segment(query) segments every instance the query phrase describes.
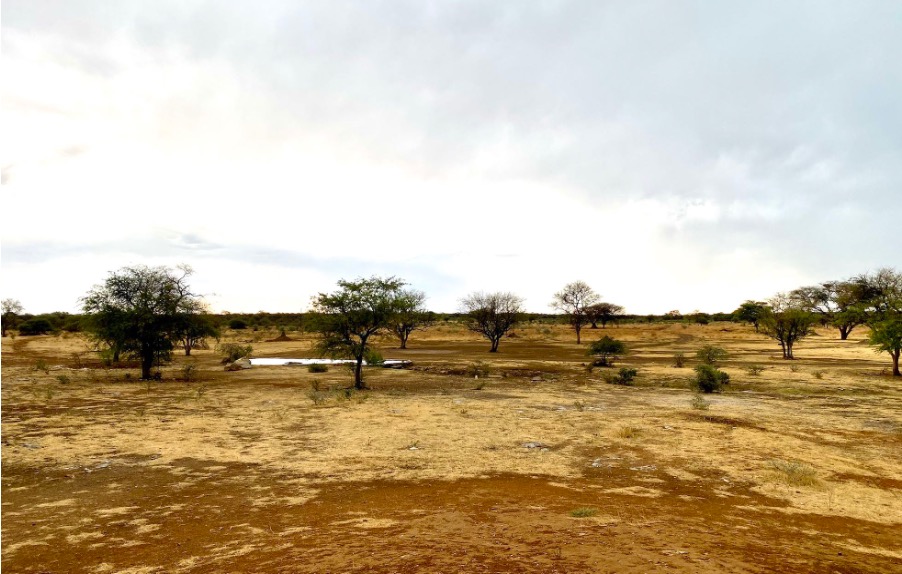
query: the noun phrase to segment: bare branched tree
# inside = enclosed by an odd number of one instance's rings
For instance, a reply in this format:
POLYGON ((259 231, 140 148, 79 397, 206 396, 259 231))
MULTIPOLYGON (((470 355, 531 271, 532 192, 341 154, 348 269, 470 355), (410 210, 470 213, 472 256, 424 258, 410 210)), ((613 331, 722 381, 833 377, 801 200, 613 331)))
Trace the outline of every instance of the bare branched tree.
POLYGON ((497 352, 501 338, 521 319, 523 299, 509 292, 503 292, 489 293, 477 292, 469 295, 460 301, 460 310, 468 315, 468 328, 486 337, 491 343, 490 352, 497 352))
POLYGON ((581 329, 588 320, 587 313, 587 308, 599 301, 600 297, 589 285, 581 281, 577 281, 568 284, 560 291, 554 294, 551 306, 556 309, 568 315, 568 319, 575 330, 578 344, 581 344, 581 329))

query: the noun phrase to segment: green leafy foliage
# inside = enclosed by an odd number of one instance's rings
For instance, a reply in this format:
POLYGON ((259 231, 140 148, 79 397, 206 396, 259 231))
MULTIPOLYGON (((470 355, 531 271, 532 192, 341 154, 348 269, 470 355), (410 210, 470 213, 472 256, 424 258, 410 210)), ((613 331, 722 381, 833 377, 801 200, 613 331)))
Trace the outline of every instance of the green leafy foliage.
POLYGON ((600 339, 590 344, 587 354, 598 358, 596 362, 596 366, 612 366, 616 358, 628 352, 626 346, 622 341, 605 336, 600 339))
POLYGON ((723 386, 728 384, 730 379, 728 374, 711 365, 706 364, 702 364, 695 367, 696 375, 691 383, 691 387, 695 390, 705 393, 721 392, 723 386))

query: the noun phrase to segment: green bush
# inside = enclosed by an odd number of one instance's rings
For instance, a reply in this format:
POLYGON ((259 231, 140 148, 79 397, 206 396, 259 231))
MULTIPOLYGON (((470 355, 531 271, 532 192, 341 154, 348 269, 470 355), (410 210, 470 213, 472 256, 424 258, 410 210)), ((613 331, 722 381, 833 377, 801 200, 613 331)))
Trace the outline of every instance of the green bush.
POLYGON ((384 358, 382 354, 376 350, 369 347, 364 354, 364 360, 368 366, 381 366, 384 362, 384 358))
POLYGON ((226 343, 219 346, 219 352, 223 355, 222 364, 231 363, 243 357, 248 357, 252 352, 254 348, 250 345, 242 345, 238 343, 226 343))
POLYGON ((697 351, 696 356, 704 365, 714 365, 721 361, 725 360, 729 355, 725 349, 711 345, 706 345, 697 351))
POLYGON ((623 342, 612 338, 608 336, 605 336, 600 339, 590 344, 587 354, 598 358, 595 362, 595 366, 612 366, 616 357, 626 353, 626 347, 623 342))
POLYGON ((637 374, 637 369, 621 367, 616 375, 608 373, 605 377, 605 382, 618 385, 630 386, 633 384, 633 380, 637 374))
POLYGON ((706 393, 721 392, 723 386, 729 384, 729 375, 713 366, 706 364, 695 366, 696 376, 691 383, 692 389, 706 393))
POLYGON ((235 330, 242 330, 247 328, 247 322, 242 319, 236 318, 230 320, 228 324, 229 328, 235 330))
POLYGON ((329 370, 327 365, 323 364, 309 364, 308 367, 308 372, 315 373, 325 373, 329 370))
POLYGON ((53 331, 53 327, 48 320, 41 318, 35 318, 22 322, 19 326, 18 330, 20 335, 27 336, 41 335, 53 331))

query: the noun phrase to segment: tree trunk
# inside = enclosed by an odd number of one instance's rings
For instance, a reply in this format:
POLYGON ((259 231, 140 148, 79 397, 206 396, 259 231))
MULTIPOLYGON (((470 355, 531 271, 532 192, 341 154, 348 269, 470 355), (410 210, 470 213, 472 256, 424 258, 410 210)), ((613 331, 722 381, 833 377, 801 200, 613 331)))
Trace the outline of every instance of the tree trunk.
POLYGON ((491 339, 491 347, 490 352, 494 353, 495 351, 496 353, 500 342, 500 336, 499 338, 495 338, 491 339))
POLYGON ((190 356, 191 351, 191 347, 192 348, 190 344, 186 344, 185 347, 185 356, 190 356))
POLYGON ((902 376, 902 372, 900 372, 899 362, 900 356, 900 350, 896 350, 895 352, 891 352, 891 356, 893 357, 893 376, 902 376))
POLYGON ((852 329, 848 327, 843 326, 839 328, 841 339, 842 340, 847 340, 848 337, 852 329))
POLYGON ((153 366, 154 358, 154 353, 144 353, 141 358, 141 380, 151 380, 151 371, 153 366))
POLYGON ((792 344, 787 344, 786 346, 785 357, 786 359, 793 360, 794 358, 793 353, 793 349, 792 344))
POLYGON ((112 349, 113 353, 112 361, 115 363, 118 363, 120 359, 120 350, 118 345, 113 345, 112 349))
POLYGON ((363 357, 362 354, 356 358, 355 375, 355 387, 357 390, 361 390, 365 388, 363 381, 362 368, 363 357))
POLYGON ((400 349, 406 349, 407 342, 409 335, 409 333, 403 333, 403 332, 399 334, 400 342, 400 349))
POLYGON ((581 325, 578 325, 574 327, 576 332, 577 338, 577 344, 581 344, 581 325))

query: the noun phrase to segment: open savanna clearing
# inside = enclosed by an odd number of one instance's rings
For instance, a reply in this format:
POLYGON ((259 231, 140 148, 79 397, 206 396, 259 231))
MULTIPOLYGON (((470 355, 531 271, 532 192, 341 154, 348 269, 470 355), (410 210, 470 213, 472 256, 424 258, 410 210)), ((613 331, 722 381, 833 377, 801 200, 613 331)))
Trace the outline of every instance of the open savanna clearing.
MULTIPOLYGON (((498 354, 488 354, 488 344, 452 322, 412 334, 407 351, 386 337, 377 343, 386 358, 413 360, 408 370, 367 369, 368 391, 352 391, 349 371, 338 366, 317 374, 304 367, 259 367, 227 373, 213 350, 196 350, 163 368, 163 381, 137 381, 137 368, 102 368, 83 337, 75 335, 4 338, 2 345, 2 567, 5 572, 651 572, 900 572, 902 557, 902 381, 886 375, 890 360, 865 344, 866 328, 841 342, 835 329, 822 329, 796 346, 797 361, 782 361, 778 345, 746 326, 718 322, 706 326, 634 324, 584 331, 582 347, 565 325, 525 325, 503 340, 498 354), (704 344, 720 345, 731 354, 722 366, 732 379, 725 393, 695 398, 689 388, 695 351, 704 344), (616 365, 638 368, 634 387, 605 384, 606 368, 587 369, 586 345, 603 333, 625 341, 632 351, 616 365), (489 375, 473 378, 475 361, 487 362, 489 375), (677 352, 686 354, 686 367, 672 366, 677 352)), ((228 340, 253 340, 254 357, 312 357, 313 336, 290 332, 291 341, 265 342, 279 333, 228 332, 228 340)))

